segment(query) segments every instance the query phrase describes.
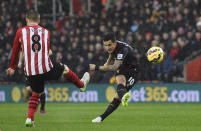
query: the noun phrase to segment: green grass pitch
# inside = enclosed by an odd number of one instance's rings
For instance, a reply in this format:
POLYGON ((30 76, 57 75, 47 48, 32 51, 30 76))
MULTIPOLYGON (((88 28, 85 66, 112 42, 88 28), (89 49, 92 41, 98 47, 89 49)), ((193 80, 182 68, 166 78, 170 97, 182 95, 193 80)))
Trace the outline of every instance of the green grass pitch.
POLYGON ((102 123, 91 123, 91 120, 99 115, 104 112, 108 104, 106 103, 72 103, 54 104, 46 103, 46 114, 42 115, 37 112, 35 118, 35 122, 36 128, 31 128, 25 127, 24 124, 26 118, 27 108, 28 104, 0 104, 0 130, 3 131, 201 131, 201 104, 130 104, 126 108, 121 106, 102 123))

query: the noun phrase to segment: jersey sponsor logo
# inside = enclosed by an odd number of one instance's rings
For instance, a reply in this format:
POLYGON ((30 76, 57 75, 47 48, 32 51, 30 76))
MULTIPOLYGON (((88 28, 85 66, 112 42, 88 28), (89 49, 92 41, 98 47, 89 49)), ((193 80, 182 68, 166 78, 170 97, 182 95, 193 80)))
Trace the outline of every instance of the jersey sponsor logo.
POLYGON ((123 54, 117 54, 117 59, 120 60, 118 59, 123 59, 123 54))

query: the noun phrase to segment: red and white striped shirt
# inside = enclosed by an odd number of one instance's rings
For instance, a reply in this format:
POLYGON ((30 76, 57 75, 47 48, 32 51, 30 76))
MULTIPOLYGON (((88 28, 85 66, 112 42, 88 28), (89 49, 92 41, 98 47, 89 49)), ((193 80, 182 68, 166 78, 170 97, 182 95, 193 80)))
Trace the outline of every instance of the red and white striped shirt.
POLYGON ((11 59, 10 68, 15 69, 16 67, 19 55, 20 48, 22 47, 22 48, 24 55, 24 68, 25 74, 26 76, 30 76, 35 75, 42 74, 51 70, 53 66, 51 61, 49 57, 50 43, 50 36, 49 31, 42 27, 38 25, 33 25, 29 26, 26 26, 21 28, 17 31, 13 45, 13 47, 11 59))

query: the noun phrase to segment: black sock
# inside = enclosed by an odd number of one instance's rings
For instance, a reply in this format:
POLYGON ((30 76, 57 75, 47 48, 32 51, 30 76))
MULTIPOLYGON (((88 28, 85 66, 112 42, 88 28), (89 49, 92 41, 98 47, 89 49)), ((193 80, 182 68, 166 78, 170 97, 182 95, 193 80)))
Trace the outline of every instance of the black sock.
POLYGON ((40 98, 41 108, 39 109, 44 110, 45 110, 45 100, 46 96, 44 92, 43 94, 41 94, 40 98))
POLYGON ((117 99, 115 97, 108 107, 104 113, 100 116, 102 119, 102 121, 116 109, 117 109, 118 105, 119 107, 120 101, 117 99))
POLYGON ((127 91, 124 85, 120 84, 117 86, 117 93, 120 98, 121 100, 122 98, 127 91))

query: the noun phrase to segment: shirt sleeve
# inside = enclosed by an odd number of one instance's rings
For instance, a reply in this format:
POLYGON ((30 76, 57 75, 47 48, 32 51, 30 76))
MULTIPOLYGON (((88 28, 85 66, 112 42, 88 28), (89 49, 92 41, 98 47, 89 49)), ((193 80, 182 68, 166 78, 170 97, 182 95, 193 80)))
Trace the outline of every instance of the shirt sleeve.
POLYGON ((11 57, 10 68, 15 70, 19 56, 19 55, 21 44, 19 40, 20 40, 21 32, 19 28, 18 30, 15 37, 13 44, 12 54, 11 57))
POLYGON ((128 48, 124 47, 124 48, 117 52, 116 59, 117 60, 124 60, 126 56, 128 53, 128 48))

